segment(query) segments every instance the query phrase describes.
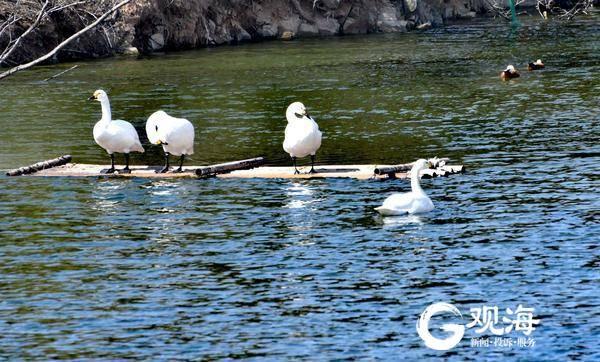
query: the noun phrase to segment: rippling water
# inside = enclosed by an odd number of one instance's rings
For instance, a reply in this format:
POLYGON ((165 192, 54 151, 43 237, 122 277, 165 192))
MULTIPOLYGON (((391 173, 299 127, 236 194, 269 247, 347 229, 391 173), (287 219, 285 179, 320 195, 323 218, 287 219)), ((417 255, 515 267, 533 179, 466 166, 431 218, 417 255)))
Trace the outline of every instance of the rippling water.
MULTIPOLYGON (((70 65, 37 68, 2 82, 0 90, 0 167, 6 169, 71 152, 77 162, 108 162, 108 158, 91 138, 91 128, 100 114, 99 106, 85 100, 97 87, 109 91, 115 117, 131 120, 141 131, 147 115, 159 108, 193 120, 197 128, 196 165, 266 154, 272 165, 289 163, 281 148, 285 107, 291 100, 302 99, 319 123, 325 138, 317 159, 323 163, 406 162, 418 157, 447 156, 469 168, 465 175, 423 181, 437 209, 420 217, 379 218, 373 210, 388 194, 410 189, 406 181, 375 182, 352 180, 149 180, 0 178, 0 358, 53 359, 229 358, 416 359, 439 357, 459 361, 513 357, 524 360, 600 360, 599 273, 600 80, 599 28, 597 15, 567 24, 529 20, 514 33, 503 23, 474 23, 420 33, 254 44, 164 55, 140 60, 116 59, 83 63, 79 68, 48 84, 39 81, 70 65), (427 349, 415 331, 416 320, 427 306, 440 300, 456 305, 468 322, 469 308, 485 305, 501 308, 532 307, 541 322, 531 336, 537 341, 533 348, 478 348, 469 346, 470 330, 459 346, 445 353, 427 349), (541 57, 548 68, 506 83, 498 80, 497 72, 511 62, 521 69, 541 57)), ((147 146, 148 153, 133 157, 136 163, 160 162, 160 150, 147 146)))

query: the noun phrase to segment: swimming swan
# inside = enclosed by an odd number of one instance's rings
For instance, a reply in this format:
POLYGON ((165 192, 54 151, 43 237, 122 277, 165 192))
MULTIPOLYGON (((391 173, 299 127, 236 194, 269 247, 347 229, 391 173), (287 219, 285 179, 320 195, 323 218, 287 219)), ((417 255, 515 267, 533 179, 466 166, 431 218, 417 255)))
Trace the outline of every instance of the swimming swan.
POLYGON ((296 158, 311 155, 311 168, 309 173, 315 173, 314 164, 316 152, 321 146, 322 135, 317 124, 308 114, 304 105, 300 102, 294 102, 287 107, 286 116, 288 123, 285 130, 285 138, 283 144, 283 148, 292 158, 295 170, 294 174, 299 174, 296 164, 296 158))
POLYGON ((125 153, 126 167, 118 172, 122 173, 131 173, 129 166, 129 152, 145 152, 141 144, 137 132, 131 123, 121 120, 112 120, 110 104, 107 94, 102 90, 96 90, 88 100, 95 100, 101 102, 102 112, 102 118, 95 125, 93 129, 93 134, 95 142, 107 151, 111 158, 111 168, 106 171, 106 173, 115 173, 115 166, 114 153, 125 153))
POLYGON ((418 159, 412 167, 410 172, 411 176, 411 192, 401 194, 399 193, 393 194, 384 201, 382 206, 375 208, 375 210, 385 216, 399 215, 421 213, 427 212, 434 209, 433 203, 420 186, 419 177, 420 171, 431 167, 431 163, 429 161, 422 159, 418 159))
POLYGON ((146 125, 146 131, 149 141, 153 144, 162 145, 165 153, 165 166, 156 173, 166 173, 169 169, 169 155, 180 156, 179 168, 173 172, 182 172, 182 168, 185 156, 194 154, 194 127, 191 122, 186 119, 173 117, 160 110, 151 115, 148 119, 146 125))

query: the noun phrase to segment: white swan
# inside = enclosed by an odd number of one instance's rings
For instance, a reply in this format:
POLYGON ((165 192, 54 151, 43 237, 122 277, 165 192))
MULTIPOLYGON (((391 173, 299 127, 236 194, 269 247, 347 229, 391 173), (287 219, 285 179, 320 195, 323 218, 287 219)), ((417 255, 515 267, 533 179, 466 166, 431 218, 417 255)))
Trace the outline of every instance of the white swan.
POLYGON ((428 160, 420 159, 415 162, 411 169, 411 192, 401 194, 399 193, 393 194, 384 201, 382 206, 375 208, 379 213, 385 216, 399 215, 421 213, 427 212, 434 209, 433 203, 420 186, 419 178, 420 180, 419 172, 432 166, 428 160))
POLYGON ((106 171, 106 173, 115 173, 114 153, 125 153, 126 167, 119 173, 130 173, 129 164, 129 152, 145 152, 141 144, 136 130, 130 123, 122 120, 112 120, 110 104, 107 94, 102 90, 96 90, 88 100, 95 100, 101 102, 102 112, 102 118, 94 125, 93 134, 95 142, 107 151, 111 158, 111 168, 106 171))
POLYGON ((180 161, 179 168, 173 172, 182 172, 182 168, 185 156, 194 154, 194 126, 186 119, 173 117, 162 111, 157 111, 148 118, 146 125, 146 131, 149 141, 153 144, 162 145, 165 153, 165 166, 157 173, 164 173, 168 171, 169 167, 169 155, 180 156, 180 161))
POLYGON ((311 169, 308 173, 315 173, 314 164, 316 152, 320 147, 322 138, 322 134, 319 130, 317 123, 308 115, 305 106, 300 102, 294 102, 287 107, 286 116, 288 123, 285 130, 285 138, 283 144, 283 148, 292 158, 296 174, 300 173, 296 166, 296 158, 311 155, 311 169))

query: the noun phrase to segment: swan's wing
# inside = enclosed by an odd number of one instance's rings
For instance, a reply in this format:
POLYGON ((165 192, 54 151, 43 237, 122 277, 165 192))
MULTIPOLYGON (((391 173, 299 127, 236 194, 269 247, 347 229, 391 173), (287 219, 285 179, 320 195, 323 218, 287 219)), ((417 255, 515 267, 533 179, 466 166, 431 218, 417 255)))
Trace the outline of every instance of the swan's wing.
POLYGON ((411 213, 422 213, 430 211, 434 209, 434 206, 431 200, 426 196, 422 196, 416 199, 415 199, 409 211, 411 213))
POLYGON ((289 122, 286 127, 284 132, 285 136, 283 144, 283 147, 286 152, 290 154, 293 154, 293 150, 292 150, 297 142, 297 140, 294 123, 293 122, 289 122))
POLYGON ((169 152, 175 155, 183 155, 181 154, 189 155, 193 154, 194 138, 194 128, 191 122, 185 119, 172 117, 168 124, 163 127, 164 131, 164 140, 168 145, 169 152))
POLYGON ((138 133, 132 124, 123 120, 113 120, 107 128, 107 131, 110 135, 114 142, 119 144, 121 147, 130 149, 132 151, 144 152, 144 150, 139 139, 138 133))
POLYGON ((414 199, 414 195, 411 193, 406 193, 400 194, 396 193, 389 196, 383 203, 381 207, 375 209, 383 215, 399 215, 408 213, 411 209, 413 204, 414 199))

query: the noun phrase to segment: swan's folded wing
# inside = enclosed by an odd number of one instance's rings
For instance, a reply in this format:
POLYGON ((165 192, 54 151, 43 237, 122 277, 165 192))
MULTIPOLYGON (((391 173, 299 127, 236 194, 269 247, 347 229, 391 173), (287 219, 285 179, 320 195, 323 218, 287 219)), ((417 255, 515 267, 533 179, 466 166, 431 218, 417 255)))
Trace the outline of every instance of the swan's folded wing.
POLYGON ((381 206, 376 208, 375 209, 375 210, 384 216, 393 216, 404 215, 408 212, 401 210, 390 209, 383 206, 381 206))
POLYGON ((406 193, 402 194, 392 194, 384 201, 382 206, 375 209, 383 215, 399 215, 403 214, 408 213, 412 206, 414 197, 412 193, 406 193))

